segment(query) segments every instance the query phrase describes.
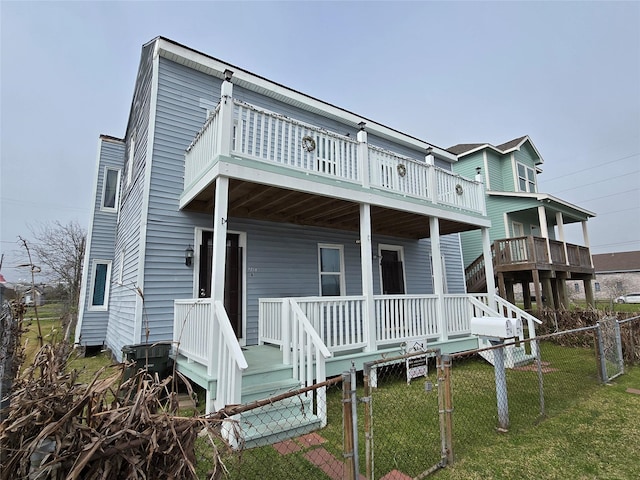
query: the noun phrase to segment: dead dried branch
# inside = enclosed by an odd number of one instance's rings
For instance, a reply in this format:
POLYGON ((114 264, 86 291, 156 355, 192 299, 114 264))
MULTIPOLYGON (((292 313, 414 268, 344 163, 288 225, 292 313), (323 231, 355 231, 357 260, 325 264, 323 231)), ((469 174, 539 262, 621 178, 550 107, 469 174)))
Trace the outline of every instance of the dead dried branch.
MULTIPOLYGON (((121 383, 124 365, 116 365, 97 372, 89 384, 78 384, 76 371, 65 373, 66 357, 60 347, 45 345, 36 356, 35 360, 15 386, 5 420, 0 426, 0 448, 7 454, 0 473, 1 480, 17 479, 131 479, 196 478, 195 461, 195 442, 199 432, 206 427, 213 448, 220 443, 219 422, 211 418, 177 416, 177 394, 170 389, 171 377, 161 380, 142 369, 126 382, 121 383)), ((214 469, 219 472, 224 469, 217 464, 214 469)), ((220 459, 214 451, 213 459, 220 459)))

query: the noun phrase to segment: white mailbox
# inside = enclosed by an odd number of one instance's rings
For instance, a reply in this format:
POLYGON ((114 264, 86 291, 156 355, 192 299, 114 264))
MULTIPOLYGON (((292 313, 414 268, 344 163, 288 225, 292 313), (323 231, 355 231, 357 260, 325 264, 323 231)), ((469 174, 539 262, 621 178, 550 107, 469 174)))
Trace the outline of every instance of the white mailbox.
POLYGON ((518 319, 502 317, 473 317, 470 324, 471 330, 471 334, 483 337, 495 339, 501 339, 517 337, 521 336, 522 332, 522 326, 520 320, 518 319))

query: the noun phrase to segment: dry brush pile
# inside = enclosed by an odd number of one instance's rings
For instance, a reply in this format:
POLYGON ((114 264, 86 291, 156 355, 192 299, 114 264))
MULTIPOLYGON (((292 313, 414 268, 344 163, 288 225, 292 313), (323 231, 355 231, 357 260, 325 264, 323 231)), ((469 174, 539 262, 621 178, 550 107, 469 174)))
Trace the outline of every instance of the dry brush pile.
MULTIPOLYGON (((123 365, 108 367, 111 371, 100 370, 88 384, 78 383, 76 371, 66 373, 64 368, 66 357, 58 346, 45 345, 38 353, 33 363, 15 383, 6 412, 6 418, 0 426, 0 449, 3 453, 1 480, 18 479, 129 479, 196 478, 194 445, 199 432, 205 428, 213 448, 214 438, 220 439, 215 420, 201 417, 181 417, 176 415, 178 405, 177 396, 171 389, 171 377, 161 380, 142 370, 122 384, 123 365)), ((210 478, 218 477, 224 467, 218 463, 210 478)))

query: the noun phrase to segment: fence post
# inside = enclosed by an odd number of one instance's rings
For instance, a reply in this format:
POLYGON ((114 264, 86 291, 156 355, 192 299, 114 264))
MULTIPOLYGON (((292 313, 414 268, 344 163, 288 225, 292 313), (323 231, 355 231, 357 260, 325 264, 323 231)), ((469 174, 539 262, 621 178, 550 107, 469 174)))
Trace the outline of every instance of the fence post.
POLYGON ((360 400, 364 402, 364 419, 365 441, 365 472, 366 478, 370 480, 373 479, 373 444, 372 421, 372 401, 371 392, 372 388, 370 380, 371 369, 371 365, 366 362, 363 366, 364 397, 360 400))
POLYGON ((451 465, 454 461, 454 455, 452 441, 453 436, 452 431, 453 426, 452 415, 453 408, 452 403, 451 376, 451 367, 452 363, 450 355, 437 355, 438 389, 439 409, 441 433, 442 451, 442 458, 444 465, 451 465))
POLYGON ((351 384, 351 404, 352 424, 353 446, 353 465, 354 479, 359 478, 359 451, 358 449, 359 445, 358 434, 357 411, 357 388, 356 369, 353 364, 350 370, 351 384))
POLYGON ((597 321, 595 331, 595 343, 597 362, 600 378, 602 383, 607 383, 609 379, 607 374, 605 353, 600 322, 597 321))
POLYGON ((622 347, 621 330, 619 321, 615 318, 615 325, 614 323, 615 332, 615 336, 619 366, 619 374, 624 374, 624 360, 622 347))
POLYGON ((351 382, 351 374, 345 371, 342 375, 342 385, 343 393, 342 397, 343 409, 343 455, 345 459, 345 469, 343 477, 346 480, 355 480, 354 450, 353 439, 353 420, 351 406, 352 399, 351 394, 352 387, 351 382))
POLYGON ((540 411, 541 418, 545 416, 544 386, 542 367, 541 359, 541 355, 539 343, 537 339, 535 339, 530 343, 535 346, 535 350, 537 369, 539 389, 540 411))
MULTIPOLYGON (((498 416, 498 432, 507 432, 509 427, 509 421, 508 398, 505 367, 504 358, 504 346, 500 346, 500 348, 493 350, 495 381, 498 416)), ((492 341, 491 343, 495 345, 496 343, 492 341)), ((503 343, 501 340, 500 345, 503 343)))

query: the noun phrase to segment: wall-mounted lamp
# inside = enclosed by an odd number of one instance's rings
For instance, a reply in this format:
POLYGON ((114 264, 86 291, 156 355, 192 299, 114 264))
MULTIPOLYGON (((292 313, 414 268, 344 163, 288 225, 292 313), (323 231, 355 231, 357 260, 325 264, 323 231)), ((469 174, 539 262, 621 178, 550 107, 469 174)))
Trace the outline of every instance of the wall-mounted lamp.
POLYGON ((358 123, 359 130, 363 131, 365 130, 366 122, 363 121, 358 123))
POLYGON ((225 81, 231 81, 231 79, 233 75, 234 72, 229 69, 225 69, 224 74, 225 81))
POLYGON ((191 245, 189 245, 185 250, 185 265, 187 266, 191 266, 192 264, 192 260, 194 255, 194 251, 191 245))
POLYGON ((480 175, 481 171, 481 166, 480 168, 479 166, 475 168, 476 172, 476 175, 480 175))

